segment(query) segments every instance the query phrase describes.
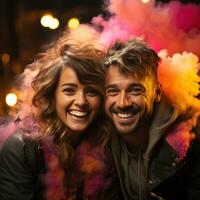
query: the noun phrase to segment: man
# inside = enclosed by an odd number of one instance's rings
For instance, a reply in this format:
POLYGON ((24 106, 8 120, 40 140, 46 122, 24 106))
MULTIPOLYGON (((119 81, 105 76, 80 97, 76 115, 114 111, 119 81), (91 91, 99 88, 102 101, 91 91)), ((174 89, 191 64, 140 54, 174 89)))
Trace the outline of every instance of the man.
POLYGON ((106 95, 105 110, 113 125, 115 130, 112 134, 111 141, 111 148, 117 170, 124 199, 129 200, 163 199, 172 200, 187 200, 185 199, 195 200, 200 199, 200 142, 198 138, 192 141, 187 151, 187 155, 183 158, 179 157, 178 149, 173 149, 170 142, 176 140, 175 135, 172 140, 169 136, 171 134, 180 123, 187 119, 187 116, 180 116, 174 107, 170 105, 162 93, 161 86, 158 81, 157 76, 157 69, 160 59, 156 53, 151 49, 140 39, 134 39, 124 43, 117 42, 108 52, 104 66, 106 73, 106 81, 105 85, 106 95))

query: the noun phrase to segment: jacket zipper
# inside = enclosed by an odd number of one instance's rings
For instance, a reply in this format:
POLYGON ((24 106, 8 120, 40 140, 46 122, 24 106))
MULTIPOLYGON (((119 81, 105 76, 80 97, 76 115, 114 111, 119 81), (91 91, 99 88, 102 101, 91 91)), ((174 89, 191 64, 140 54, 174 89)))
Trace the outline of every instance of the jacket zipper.
POLYGON ((151 191, 150 196, 157 198, 159 200, 166 200, 162 197, 157 195, 156 193, 152 192, 151 191))
POLYGON ((139 200, 142 200, 142 190, 141 186, 142 188, 141 183, 141 153, 139 150, 138 161, 138 178, 139 192, 139 200))

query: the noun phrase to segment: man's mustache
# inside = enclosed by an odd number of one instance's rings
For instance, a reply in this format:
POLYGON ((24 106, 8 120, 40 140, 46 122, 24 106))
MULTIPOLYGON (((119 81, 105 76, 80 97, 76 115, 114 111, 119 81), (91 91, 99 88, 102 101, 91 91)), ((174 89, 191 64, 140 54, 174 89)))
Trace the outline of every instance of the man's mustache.
POLYGON ((130 106, 127 106, 123 108, 116 107, 112 109, 112 112, 117 113, 128 113, 126 112, 135 114, 138 113, 141 109, 141 107, 137 105, 134 104, 130 106))

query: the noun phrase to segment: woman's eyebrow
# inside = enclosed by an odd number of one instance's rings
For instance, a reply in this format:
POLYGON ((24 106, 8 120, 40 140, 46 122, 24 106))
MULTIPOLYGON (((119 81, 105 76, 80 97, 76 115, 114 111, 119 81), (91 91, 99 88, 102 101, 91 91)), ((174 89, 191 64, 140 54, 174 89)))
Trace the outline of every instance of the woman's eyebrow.
POLYGON ((71 83, 63 83, 61 86, 61 87, 66 86, 78 87, 76 86, 78 85, 71 83))

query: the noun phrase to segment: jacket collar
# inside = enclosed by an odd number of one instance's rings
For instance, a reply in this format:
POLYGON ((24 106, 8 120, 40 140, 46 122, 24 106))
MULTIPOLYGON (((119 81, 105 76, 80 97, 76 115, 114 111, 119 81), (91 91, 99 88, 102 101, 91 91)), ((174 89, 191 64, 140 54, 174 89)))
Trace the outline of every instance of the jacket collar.
POLYGON ((154 147, 159 141, 162 137, 164 137, 166 141, 176 153, 179 161, 183 159, 185 157, 191 142, 195 137, 195 135, 196 134, 192 133, 192 130, 196 125, 199 114, 200 116, 200 111, 196 110, 198 111, 193 110, 192 113, 189 118, 180 122, 177 122, 177 119, 181 116, 178 112, 173 106, 168 103, 165 97, 163 97, 161 102, 155 107, 155 115, 152 122, 149 133, 149 141, 148 146, 144 154, 144 158, 150 158, 153 152, 154 147))

